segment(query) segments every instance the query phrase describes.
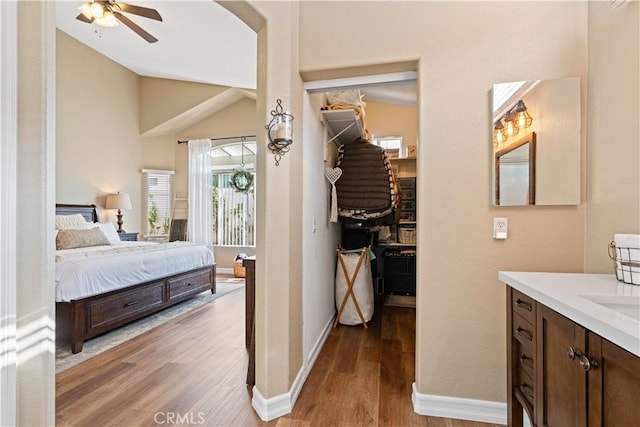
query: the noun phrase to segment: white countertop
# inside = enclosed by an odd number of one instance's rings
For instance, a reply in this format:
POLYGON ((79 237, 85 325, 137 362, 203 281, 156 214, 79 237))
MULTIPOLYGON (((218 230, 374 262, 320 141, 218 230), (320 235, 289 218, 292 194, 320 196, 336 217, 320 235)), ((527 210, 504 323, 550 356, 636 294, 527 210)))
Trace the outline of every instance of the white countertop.
POLYGON ((624 314, 583 297, 583 295, 596 296, 600 299, 628 297, 632 299, 640 298, 640 286, 619 282, 613 274, 552 273, 538 272, 522 272, 500 271, 498 275, 499 280, 530 297, 617 345, 640 357, 640 320, 624 314))

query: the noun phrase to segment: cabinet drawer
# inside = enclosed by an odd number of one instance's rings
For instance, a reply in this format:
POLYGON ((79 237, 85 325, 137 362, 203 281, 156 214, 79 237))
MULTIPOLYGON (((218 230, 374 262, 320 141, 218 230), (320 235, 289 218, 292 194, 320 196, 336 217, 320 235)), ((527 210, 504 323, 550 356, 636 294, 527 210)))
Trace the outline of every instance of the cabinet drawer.
POLYGON ((519 397, 524 398, 525 402, 520 402, 528 405, 529 414, 533 415, 535 412, 535 408, 536 384, 522 369, 518 369, 517 382, 514 382, 514 386, 516 389, 516 395, 519 395, 519 397))
POLYGON ((169 298, 172 299, 195 294, 203 291, 211 287, 211 270, 206 270, 181 276, 168 280, 169 288, 169 298))
POLYGON ((517 369, 521 370, 528 374, 532 378, 536 378, 535 374, 536 370, 535 349, 533 342, 524 339, 525 343, 517 340, 514 348, 516 352, 517 356, 517 369))
POLYGON ((531 354, 533 354, 533 350, 535 347, 535 332, 536 334, 535 328, 531 323, 527 321, 522 317, 515 313, 513 315, 513 328, 512 332, 514 337, 522 344, 527 348, 530 348, 531 354))
POLYGON ((150 311, 163 305, 164 282, 156 282, 98 301, 88 303, 88 330, 93 331, 126 321, 128 317, 132 317, 142 312, 150 311))
POLYGON ((513 312, 518 314, 525 318, 528 321, 533 324, 535 323, 536 315, 536 305, 535 300, 514 289, 512 291, 512 308, 513 312))

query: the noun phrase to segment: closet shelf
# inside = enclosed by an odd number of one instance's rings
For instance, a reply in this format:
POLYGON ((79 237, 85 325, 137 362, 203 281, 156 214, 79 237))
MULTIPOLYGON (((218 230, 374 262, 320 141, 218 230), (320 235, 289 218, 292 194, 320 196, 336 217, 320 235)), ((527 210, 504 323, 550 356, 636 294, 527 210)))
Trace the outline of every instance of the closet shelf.
POLYGON ((365 136, 363 125, 360 118, 353 109, 346 109, 342 110, 321 110, 321 119, 328 132, 330 138, 328 142, 334 141, 338 146, 351 143, 358 138, 365 136))

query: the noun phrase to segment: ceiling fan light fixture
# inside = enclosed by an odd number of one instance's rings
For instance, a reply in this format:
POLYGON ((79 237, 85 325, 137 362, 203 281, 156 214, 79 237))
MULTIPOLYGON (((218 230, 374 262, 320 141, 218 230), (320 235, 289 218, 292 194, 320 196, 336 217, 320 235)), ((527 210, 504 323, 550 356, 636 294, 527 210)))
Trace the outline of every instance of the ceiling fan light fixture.
POLYGON ((102 18, 105 13, 105 8, 103 4, 95 1, 90 4, 90 8, 91 14, 94 18, 102 18))
POLYGON ((84 15, 87 19, 91 20, 93 17, 92 13, 91 12, 91 4, 89 3, 85 3, 79 7, 79 10, 83 16, 84 15))
POLYGON ((96 18, 95 23, 103 27, 114 27, 119 25, 118 21, 115 16, 111 11, 107 10, 107 12, 106 10, 101 18, 96 18))

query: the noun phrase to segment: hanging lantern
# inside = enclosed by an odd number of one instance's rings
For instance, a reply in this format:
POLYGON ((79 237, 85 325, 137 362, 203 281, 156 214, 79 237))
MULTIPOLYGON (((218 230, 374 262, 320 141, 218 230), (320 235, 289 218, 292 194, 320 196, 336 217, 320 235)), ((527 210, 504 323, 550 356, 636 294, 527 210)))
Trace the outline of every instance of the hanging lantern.
POLYGON ((293 124, 292 122, 294 118, 290 113, 283 110, 282 101, 278 98, 276 107, 271 113, 272 119, 265 127, 268 131, 268 137, 270 141, 268 147, 272 152, 274 154, 276 166, 278 166, 282 156, 289 151, 289 147, 292 143, 293 124))

